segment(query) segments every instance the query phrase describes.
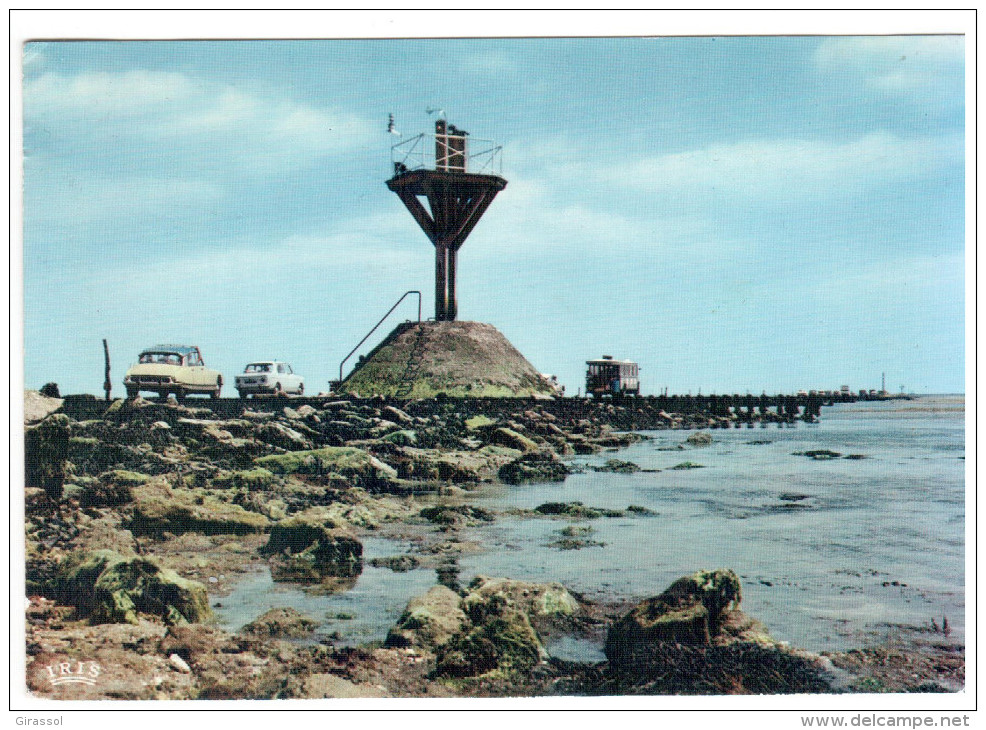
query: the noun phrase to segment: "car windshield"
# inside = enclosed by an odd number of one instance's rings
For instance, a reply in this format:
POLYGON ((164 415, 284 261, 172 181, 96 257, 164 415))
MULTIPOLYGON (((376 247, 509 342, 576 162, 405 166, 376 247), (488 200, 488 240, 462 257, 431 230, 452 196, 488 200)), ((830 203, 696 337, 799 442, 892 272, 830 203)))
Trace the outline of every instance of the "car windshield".
POLYGON ((175 353, 153 352, 145 352, 140 355, 139 362, 142 364, 153 363, 158 364, 181 365, 182 359, 180 355, 175 353))
POLYGON ((245 371, 246 373, 267 372, 271 372, 271 363, 253 363, 246 366, 245 371))

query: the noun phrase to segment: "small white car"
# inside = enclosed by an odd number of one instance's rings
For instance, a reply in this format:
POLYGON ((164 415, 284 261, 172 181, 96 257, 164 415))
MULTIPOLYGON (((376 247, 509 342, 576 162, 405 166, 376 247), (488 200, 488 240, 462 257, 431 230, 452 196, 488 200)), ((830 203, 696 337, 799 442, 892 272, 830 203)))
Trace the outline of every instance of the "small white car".
POLYGON ((250 394, 287 394, 304 395, 304 378, 294 373, 289 363, 274 361, 258 361, 249 363, 245 368, 243 374, 235 376, 235 386, 241 398, 245 398, 250 394))

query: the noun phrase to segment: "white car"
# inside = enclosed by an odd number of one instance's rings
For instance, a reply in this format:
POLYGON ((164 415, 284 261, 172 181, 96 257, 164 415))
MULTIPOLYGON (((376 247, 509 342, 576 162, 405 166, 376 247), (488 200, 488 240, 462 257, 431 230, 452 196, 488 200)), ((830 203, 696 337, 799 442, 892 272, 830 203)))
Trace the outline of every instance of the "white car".
POLYGON ((294 373, 289 363, 274 361, 258 361, 247 364, 243 374, 235 376, 235 386, 241 398, 245 398, 250 394, 289 394, 304 395, 304 378, 294 373))

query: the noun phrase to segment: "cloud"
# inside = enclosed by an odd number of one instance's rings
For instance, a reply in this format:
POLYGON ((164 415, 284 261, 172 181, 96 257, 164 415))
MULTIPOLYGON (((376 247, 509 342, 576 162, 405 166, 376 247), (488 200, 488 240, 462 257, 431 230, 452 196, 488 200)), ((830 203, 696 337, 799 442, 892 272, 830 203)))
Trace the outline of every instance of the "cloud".
POLYGON ((827 195, 868 189, 878 185, 914 179, 934 172, 949 164, 961 164, 963 157, 963 140, 959 137, 939 139, 907 139, 884 132, 876 132, 853 140, 841 142, 812 139, 781 139, 744 141, 732 144, 718 144, 688 151, 650 157, 598 169, 602 180, 652 191, 663 191, 685 200, 697 192, 725 194, 765 201, 771 196, 786 199, 793 197, 827 195))
POLYGON ((371 140, 371 126, 355 115, 338 109, 318 108, 268 88, 239 86, 173 72, 137 70, 122 72, 89 72, 70 75, 50 71, 26 82, 24 91, 26 147, 27 155, 62 149, 84 153, 91 162, 96 154, 104 154, 104 164, 124 157, 129 164, 138 161, 151 165, 171 164, 188 171, 225 169, 239 174, 267 174, 313 164, 318 157, 367 146, 371 140))
POLYGON ((213 181, 137 176, 126 179, 110 177, 88 177, 83 180, 64 169, 58 172, 47 170, 45 185, 39 189, 32 185, 27 188, 28 202, 25 211, 27 224, 43 223, 46 227, 69 222, 77 231, 80 225, 125 220, 148 222, 150 218, 165 217, 174 218, 178 211, 184 216, 215 209, 215 204, 227 194, 225 187, 213 181))
POLYGON ((815 51, 814 60, 817 68, 822 72, 842 74, 851 73, 859 75, 869 87, 886 93, 901 94, 923 94, 941 87, 951 79, 961 81, 965 55, 965 41, 964 36, 943 36, 842 37, 825 39, 815 51))
POLYGON ((25 82, 25 146, 26 230, 28 251, 50 257, 50 248, 71 244, 72 255, 85 258, 97 247, 101 255, 118 255, 129 261, 140 248, 143 260, 181 258, 186 247, 224 244, 239 233, 237 227, 249 227, 254 236, 271 235, 271 229, 289 224, 279 218, 281 211, 293 211, 294 200, 278 201, 277 195, 289 196, 295 182, 329 157, 347 154, 357 157, 371 148, 372 129, 354 114, 334 108, 320 108, 263 85, 237 85, 170 71, 135 70, 122 72, 43 73, 25 82))
POLYGON ((490 49, 467 56, 464 60, 460 70, 467 73, 471 72, 480 75, 500 77, 504 74, 515 74, 521 69, 515 56, 502 49, 490 49))

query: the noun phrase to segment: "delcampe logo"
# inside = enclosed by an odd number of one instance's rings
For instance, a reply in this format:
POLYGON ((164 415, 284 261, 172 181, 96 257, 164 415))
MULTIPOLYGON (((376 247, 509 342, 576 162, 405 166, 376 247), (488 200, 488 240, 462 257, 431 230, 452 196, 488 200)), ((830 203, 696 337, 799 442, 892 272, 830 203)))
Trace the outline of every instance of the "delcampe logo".
POLYGON ((78 661, 76 662, 64 662, 46 665, 45 669, 52 685, 57 686, 65 684, 79 684, 94 685, 101 673, 101 669, 98 663, 94 661, 78 661))

